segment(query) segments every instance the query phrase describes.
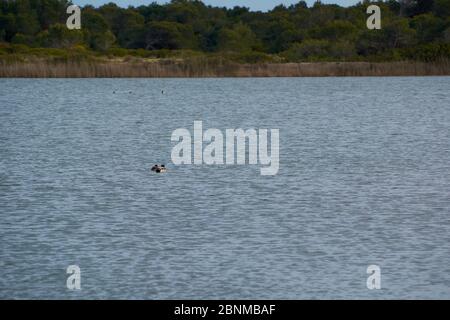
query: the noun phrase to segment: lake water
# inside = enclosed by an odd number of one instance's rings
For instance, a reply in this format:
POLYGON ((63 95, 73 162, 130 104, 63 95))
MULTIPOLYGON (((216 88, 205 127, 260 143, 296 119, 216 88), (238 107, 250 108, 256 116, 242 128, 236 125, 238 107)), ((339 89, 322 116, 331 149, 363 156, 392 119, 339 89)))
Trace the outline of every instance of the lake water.
POLYGON ((0 298, 85 299, 89 298, 160 299, 292 299, 315 298, 450 298, 450 77, 386 78, 148 79, 0 79, 0 298), (276 176, 261 176, 259 165, 174 165, 171 161, 171 133, 178 128, 193 130, 194 120, 202 120, 204 128, 280 128, 280 169, 276 176), (81 270, 81 291, 71 291, 66 288, 66 267, 77 264, 81 270), (381 267, 381 290, 369 290, 366 285, 368 265, 381 267), (155 163, 167 163, 168 173, 157 175, 148 169, 155 163))

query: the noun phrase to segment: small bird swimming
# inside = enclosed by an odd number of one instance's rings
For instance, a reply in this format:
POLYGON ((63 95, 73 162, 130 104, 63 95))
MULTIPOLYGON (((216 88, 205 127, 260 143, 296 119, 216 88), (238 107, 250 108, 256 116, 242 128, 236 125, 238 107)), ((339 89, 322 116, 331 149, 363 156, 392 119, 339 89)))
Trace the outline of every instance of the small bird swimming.
POLYGON ((151 169, 151 171, 155 171, 157 173, 162 173, 167 172, 167 167, 166 169, 165 165, 161 165, 161 166, 155 164, 151 169))
POLYGON ((163 173, 167 171, 167 168, 166 170, 165 165, 161 165, 156 171, 158 173, 163 173))

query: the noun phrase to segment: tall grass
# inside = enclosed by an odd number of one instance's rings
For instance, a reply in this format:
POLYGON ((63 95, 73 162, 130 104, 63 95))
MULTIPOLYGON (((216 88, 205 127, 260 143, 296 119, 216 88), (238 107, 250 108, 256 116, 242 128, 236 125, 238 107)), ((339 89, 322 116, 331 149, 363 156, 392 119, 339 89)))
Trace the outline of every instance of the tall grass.
POLYGON ((115 59, 98 61, 51 60, 39 59, 26 60, 0 61, 0 77, 55 78, 90 78, 97 77, 101 78, 118 77, 306 77, 329 76, 417 76, 450 75, 450 61, 446 60, 432 63, 406 61, 402 62, 328 62, 306 63, 262 63, 250 64, 216 60, 212 61, 205 59, 171 60, 115 59))

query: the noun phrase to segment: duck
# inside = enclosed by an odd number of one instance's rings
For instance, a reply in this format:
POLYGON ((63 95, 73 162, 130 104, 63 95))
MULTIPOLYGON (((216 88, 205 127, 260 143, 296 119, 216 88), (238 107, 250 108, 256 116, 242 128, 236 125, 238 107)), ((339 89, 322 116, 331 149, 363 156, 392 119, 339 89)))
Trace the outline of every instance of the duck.
POLYGON ((158 173, 162 173, 167 172, 167 168, 166 170, 165 165, 162 165, 156 169, 157 174, 158 173))
POLYGON ((151 169, 151 171, 155 171, 157 173, 162 173, 167 172, 167 167, 166 169, 165 165, 160 165, 160 166, 155 164, 151 169))

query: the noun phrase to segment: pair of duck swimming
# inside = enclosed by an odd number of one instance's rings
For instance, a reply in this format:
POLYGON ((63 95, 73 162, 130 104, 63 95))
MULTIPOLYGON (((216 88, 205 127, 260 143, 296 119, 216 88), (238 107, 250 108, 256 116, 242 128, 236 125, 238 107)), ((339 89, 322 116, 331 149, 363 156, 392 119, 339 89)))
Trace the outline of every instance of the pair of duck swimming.
POLYGON ((167 168, 166 170, 165 165, 157 165, 155 164, 151 169, 151 171, 155 171, 157 173, 163 173, 167 171, 167 168))

